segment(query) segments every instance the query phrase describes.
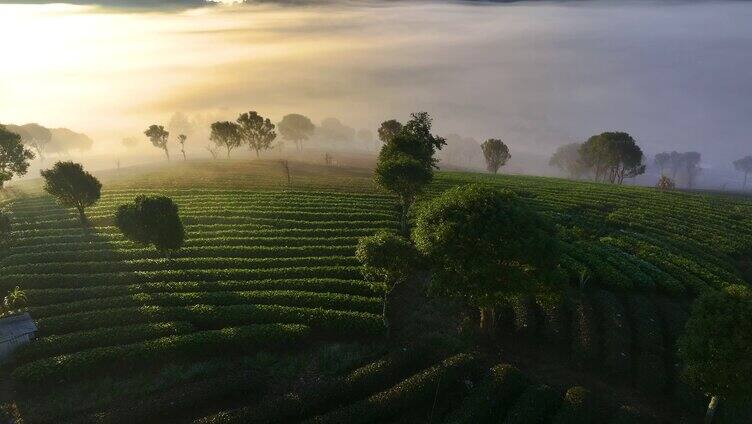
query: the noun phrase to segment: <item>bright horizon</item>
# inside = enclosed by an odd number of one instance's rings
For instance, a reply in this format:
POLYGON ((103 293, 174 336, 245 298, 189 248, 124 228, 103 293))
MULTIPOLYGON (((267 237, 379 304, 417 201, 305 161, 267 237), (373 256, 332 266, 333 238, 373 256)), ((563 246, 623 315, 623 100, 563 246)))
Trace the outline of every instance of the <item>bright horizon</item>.
POLYGON ((50 127, 63 126, 92 135, 96 152, 110 152, 126 136, 140 137, 148 123, 166 123, 176 111, 195 117, 228 119, 252 109, 277 121, 286 113, 305 113, 316 123, 333 115, 352 127, 374 130, 385 118, 405 119, 411 111, 427 110, 435 117, 439 133, 455 133, 479 139, 502 137, 513 150, 549 154, 558 146, 606 130, 625 130, 635 137, 649 156, 661 150, 701 150, 707 167, 729 167, 729 161, 745 154, 751 126, 747 115, 752 84, 744 70, 752 67, 751 38, 752 5, 734 2, 600 4, 590 2, 505 4, 334 2, 314 5, 262 5, 153 10, 127 10, 88 6, 56 5, 0 5, 0 32, 7 61, 0 71, 0 122, 19 124, 34 122, 50 127))

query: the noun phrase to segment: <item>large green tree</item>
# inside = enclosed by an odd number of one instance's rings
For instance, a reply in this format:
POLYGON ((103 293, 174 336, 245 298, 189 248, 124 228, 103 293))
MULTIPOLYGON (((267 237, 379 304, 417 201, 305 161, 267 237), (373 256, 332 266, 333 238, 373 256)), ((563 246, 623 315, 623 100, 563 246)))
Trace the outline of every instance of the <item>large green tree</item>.
POLYGON ((144 133, 149 139, 154 146, 164 151, 168 162, 170 159, 169 152, 167 144, 169 139, 169 133, 163 126, 159 125, 151 125, 144 133))
POLYGON ((278 124, 278 128, 281 134, 284 139, 292 141, 296 144, 297 150, 302 151, 304 141, 309 139, 313 134, 316 127, 308 117, 298 114, 287 114, 278 124))
POLYGON ((374 177, 376 183, 383 188, 397 195, 400 201, 401 211, 401 225, 403 232, 407 232, 407 217, 410 209, 416 198, 433 178, 433 169, 436 165, 435 152, 445 144, 445 140, 430 133, 432 122, 430 116, 424 112, 412 114, 412 119, 401 128, 400 132, 383 145, 380 151, 374 177))
POLYGON ((34 159, 34 154, 22 144, 21 138, 18 134, 8 131, 4 126, 0 125, 0 189, 2 189, 5 182, 9 181, 15 176, 20 176, 25 175, 28 170, 30 160, 34 159))
POLYGON ((711 396, 706 422, 711 421, 720 398, 752 400, 752 385, 749 380, 752 375, 752 292, 748 286, 733 285, 718 291, 711 291, 702 295, 695 301, 683 335, 679 339, 679 355, 685 366, 683 377, 691 384, 711 396))
POLYGON ((372 236, 364 237, 359 240, 356 250, 356 257, 361 263, 363 267, 363 273, 383 294, 383 319, 388 335, 390 331, 389 308, 390 299, 395 288, 409 279, 417 267, 419 257, 415 248, 408 239, 387 231, 381 231, 372 236))
POLYGON ((276 138, 275 126, 268 118, 264 118, 254 111, 241 114, 237 120, 239 127, 239 131, 242 141, 246 143, 250 149, 254 150, 258 159, 260 150, 265 150, 270 148, 272 143, 276 138))
POLYGON ((421 207, 417 214, 416 224, 412 236, 417 248, 429 261, 433 270, 431 289, 437 293, 465 298, 470 305, 479 308, 481 329, 493 333, 495 325, 495 305, 508 292, 529 291, 558 277, 558 244, 554 227, 528 206, 511 191, 500 191, 490 187, 477 184, 471 184, 450 189, 421 207))
POLYGON ((138 195, 132 203, 124 204, 119 207, 116 213, 116 224, 126 238, 137 243, 153 246, 162 253, 168 253, 179 248, 183 245, 185 236, 184 228, 178 212, 178 206, 167 196, 152 196, 138 195))
POLYGON ((218 147, 224 148, 226 150, 227 158, 229 159, 232 150, 238 147, 242 144, 242 138, 240 126, 236 123, 227 121, 219 121, 211 124, 210 140, 218 147))
POLYGON ((76 209, 82 222, 86 222, 85 209, 98 201, 101 195, 101 184, 98 179, 83 169, 82 165, 74 162, 67 161, 65 162, 58 162, 50 169, 40 171, 44 181, 44 190, 56 198, 61 205, 65 207, 72 207, 76 209))
POLYGON ((504 166, 511 157, 509 150, 506 144, 499 139, 489 139, 480 145, 485 159, 488 171, 496 174, 501 167, 504 166))
POLYGON ((579 147, 581 162, 587 167, 591 169, 596 181, 601 181, 621 184, 625 178, 630 178, 644 173, 646 167, 643 163, 643 152, 630 135, 624 132, 605 132, 591 137, 579 147))

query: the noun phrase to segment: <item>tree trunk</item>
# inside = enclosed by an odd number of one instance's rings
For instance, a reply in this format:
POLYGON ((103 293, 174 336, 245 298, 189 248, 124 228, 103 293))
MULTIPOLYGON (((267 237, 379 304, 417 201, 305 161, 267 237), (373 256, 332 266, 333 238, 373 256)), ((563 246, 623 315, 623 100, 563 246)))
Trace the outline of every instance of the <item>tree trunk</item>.
POLYGON ((169 152, 166 146, 164 149, 168 162, 169 160, 170 162, 170 157, 169 152))
POLYGON ((480 330, 483 334, 487 332, 488 321, 487 312, 485 308, 481 307, 480 309, 479 307, 480 316, 480 320, 479 324, 480 330))
POLYGON ((713 395, 715 396, 712 396, 707 409, 705 420, 705 424, 711 424, 713 420, 718 404, 719 400, 718 396, 713 395))
POLYGON ((228 145, 227 147, 227 159, 230 159, 230 153, 231 149, 228 145))
POLYGON ((184 150, 182 150, 182 154, 184 158, 184 161, 188 160, 186 159, 186 155, 184 150))
POLYGON ((259 149, 255 149, 257 159, 258 159, 260 158, 259 153, 259 149))
POLYGON ((80 221, 84 224, 87 222, 86 216, 85 215, 84 208, 81 206, 77 206, 77 211, 78 209, 80 221))

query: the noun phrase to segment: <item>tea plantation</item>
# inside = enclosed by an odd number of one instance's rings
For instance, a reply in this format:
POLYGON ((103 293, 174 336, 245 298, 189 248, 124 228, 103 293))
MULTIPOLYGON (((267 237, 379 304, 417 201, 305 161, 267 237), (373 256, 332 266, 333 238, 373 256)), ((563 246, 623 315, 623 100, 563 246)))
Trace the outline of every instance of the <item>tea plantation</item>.
MULTIPOLYGON (((439 172, 426 197, 461 183, 476 182, 512 189, 557 225, 563 244, 562 266, 571 281, 561 290, 509 298, 500 312, 500 345, 512 343, 553 352, 561 369, 574 370, 574 377, 549 379, 539 368, 528 371, 517 350, 478 348, 460 330, 445 338, 428 322, 423 339, 399 342, 384 339, 381 294, 364 279, 353 253, 359 237, 398 226, 396 201, 372 186, 370 170, 293 164, 290 186, 277 162, 207 161, 105 173, 100 176, 104 187, 101 201, 86 211, 92 227, 83 229, 74 211, 66 210, 31 187, 4 200, 2 208, 12 215, 14 239, 0 260, 0 295, 19 285, 26 295, 25 308, 39 324, 39 339, 22 348, 0 370, 5 387, 5 413, 28 422, 251 422, 255 423, 508 422, 647 422, 678 419, 693 423, 702 417, 705 399, 680 382, 674 342, 683 329, 692 299, 702 292, 748 281, 752 241, 752 200, 543 178, 439 172), (152 248, 126 241, 114 225, 115 209, 140 194, 165 194, 176 202, 187 233, 185 247, 167 257, 152 248), (616 387, 614 393, 603 398, 592 395, 604 385, 616 387)), ((727 409, 718 422, 746 422, 742 410, 727 409)))

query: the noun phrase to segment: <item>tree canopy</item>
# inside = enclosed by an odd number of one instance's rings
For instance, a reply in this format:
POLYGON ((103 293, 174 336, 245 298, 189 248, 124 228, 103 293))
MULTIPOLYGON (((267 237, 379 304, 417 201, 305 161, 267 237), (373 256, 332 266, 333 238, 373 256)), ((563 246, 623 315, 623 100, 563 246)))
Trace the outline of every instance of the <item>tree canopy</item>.
POLYGON ((752 373, 752 292, 749 287, 738 285, 731 285, 722 290, 714 290, 703 294, 693 303, 690 317, 687 321, 685 331, 678 341, 679 355, 685 366, 683 377, 691 384, 708 394, 731 399, 752 399, 752 384, 748 381, 752 373))
POLYGON ((747 188, 746 187, 747 179, 749 173, 752 172, 752 156, 748 156, 750 155, 744 157, 733 162, 734 167, 736 170, 744 173, 744 182, 743 187, 747 188))
POLYGON ((588 173, 588 168, 581 159, 580 152, 581 143, 571 143, 559 147, 552 156, 549 161, 549 165, 556 167, 567 174, 571 178, 578 179, 583 177, 588 173))
POLYGON ((44 190, 56 198, 61 205, 65 207, 73 207, 79 212, 79 216, 82 222, 86 222, 85 208, 90 206, 97 202, 101 195, 101 184, 98 179, 83 169, 82 165, 74 162, 67 161, 65 162, 58 162, 50 169, 40 171, 44 181, 44 190))
POLYGON ((169 139, 169 132, 165 130, 163 126, 159 125, 151 125, 144 133, 155 147, 163 149, 169 162, 170 158, 167 144, 169 139))
POLYGON ((226 149, 227 158, 229 159, 232 150, 238 147, 242 144, 243 138, 242 138, 240 125, 236 123, 228 121, 219 121, 211 124, 210 140, 213 142, 219 147, 226 149))
POLYGON ((4 187, 4 183, 10 180, 15 176, 20 176, 25 175, 28 170, 30 160, 34 159, 34 154, 22 144, 21 138, 18 134, 8 131, 4 126, 0 125, 0 188, 4 187))
POLYGON ((489 139, 480 145, 485 159, 488 171, 496 174, 501 167, 512 157, 506 144, 499 139, 489 139))
POLYGON ((152 245, 161 252, 167 252, 178 249, 183 245, 185 234, 183 225, 178 213, 178 206, 168 197, 159 195, 155 196, 138 195, 132 203, 120 205, 116 213, 116 224, 126 238, 137 243, 148 245, 152 245))
POLYGON ((629 178, 644 174, 646 167, 643 163, 643 152, 630 135, 624 132, 606 132, 593 136, 580 146, 579 151, 581 162, 592 171, 596 181, 601 181, 621 184, 625 178, 629 178))
POLYGON ((477 184, 471 184, 450 189, 424 205, 417 212, 416 223, 412 236, 418 250, 430 261, 433 271, 431 289, 437 293, 465 298, 468 303, 481 309, 482 324, 489 311, 504 293, 516 291, 528 291, 537 285, 551 280, 557 270, 558 254, 558 244, 554 227, 510 191, 503 191, 477 184))
POLYGON ((276 138, 275 126, 268 118, 264 118, 254 111, 250 111, 242 114, 238 117, 237 122, 240 136, 242 141, 246 143, 250 149, 254 150, 258 159, 260 150, 265 150, 270 148, 272 143, 276 138))
POLYGON ((396 120, 393 119, 382 122, 378 130, 378 137, 383 143, 387 143, 400 132, 402 128, 402 124, 396 120))
POLYGON ((298 114, 287 114, 278 124, 278 128, 283 138, 294 142, 298 150, 302 150, 302 143, 310 138, 313 134, 316 127, 315 126, 308 117, 298 114))
POLYGON ((432 120, 426 112, 412 114, 412 119, 404 126, 400 132, 383 145, 379 155, 374 178, 378 185, 398 196, 402 207, 401 221, 403 231, 407 231, 407 214, 416 197, 433 178, 433 169, 438 161, 434 156, 436 150, 441 148, 445 143, 444 139, 430 134, 432 120))

